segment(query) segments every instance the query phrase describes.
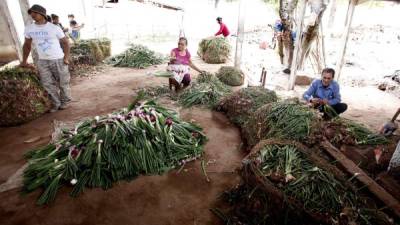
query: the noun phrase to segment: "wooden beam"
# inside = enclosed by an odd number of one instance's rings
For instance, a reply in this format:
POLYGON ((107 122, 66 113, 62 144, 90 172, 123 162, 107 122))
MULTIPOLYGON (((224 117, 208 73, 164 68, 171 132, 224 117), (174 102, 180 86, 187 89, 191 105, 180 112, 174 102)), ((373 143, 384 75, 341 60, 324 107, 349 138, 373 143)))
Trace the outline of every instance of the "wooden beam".
POLYGON ((10 8, 8 6, 7 0, 3 0, 1 1, 0 2, 0 11, 5 22, 6 22, 12 38, 13 43, 13 47, 14 47, 20 61, 22 61, 22 46, 21 41, 19 37, 13 20, 10 12, 10 8))
POLYGON ((307 0, 301 0, 300 3, 300 13, 297 19, 297 24, 295 46, 292 63, 291 66, 291 71, 290 75, 289 80, 288 90, 293 90, 295 85, 296 76, 298 65, 298 57, 300 50, 301 45, 302 31, 304 22, 304 18, 306 7, 307 0))
MULTIPOLYGON (((20 7, 22 16, 24 21, 24 25, 26 26, 32 23, 33 23, 33 21, 31 17, 29 16, 27 12, 30 7, 29 6, 29 1, 27 0, 19 0, 20 7)), ((32 45, 31 49, 31 53, 32 59, 34 64, 37 65, 38 59, 39 58, 38 55, 37 51, 34 45, 32 45)))
POLYGON ((353 16, 355 8, 358 2, 358 0, 349 0, 349 5, 346 17, 346 23, 342 37, 341 43, 341 47, 339 51, 338 59, 336 63, 336 80, 339 81, 340 76, 344 61, 348 39, 350 31, 353 16))
POLYGON ((82 7, 83 9, 84 17, 86 20, 87 14, 86 5, 85 4, 85 0, 81 0, 82 7))
POLYGON ((24 21, 25 26, 32 23, 32 19, 31 18, 28 14, 27 12, 30 7, 29 6, 29 1, 27 0, 19 0, 20 7, 22 16, 24 21))
POLYGON ((332 28, 333 26, 336 13, 337 0, 333 0, 331 1, 331 5, 330 12, 328 22, 328 28, 332 28))
POLYGON ((238 28, 237 31, 236 50, 235 53, 235 59, 234 64, 235 68, 240 69, 241 65, 242 53, 242 47, 244 39, 244 31, 245 11, 245 1, 247 0, 240 0, 239 5, 238 28))
POLYGON ((395 214, 400 217, 400 202, 396 199, 377 183, 371 178, 361 169, 352 161, 343 154, 327 140, 324 140, 322 143, 323 148, 334 158, 352 175, 356 177, 356 179, 363 183, 372 193, 391 209, 392 209, 395 214))
MULTIPOLYGON (((320 35, 321 43, 321 47, 323 58, 323 67, 326 68, 326 58, 325 41, 325 37, 323 27, 323 23, 322 20, 319 26, 320 26, 320 35)), ((319 72, 321 72, 320 70, 319 72)))

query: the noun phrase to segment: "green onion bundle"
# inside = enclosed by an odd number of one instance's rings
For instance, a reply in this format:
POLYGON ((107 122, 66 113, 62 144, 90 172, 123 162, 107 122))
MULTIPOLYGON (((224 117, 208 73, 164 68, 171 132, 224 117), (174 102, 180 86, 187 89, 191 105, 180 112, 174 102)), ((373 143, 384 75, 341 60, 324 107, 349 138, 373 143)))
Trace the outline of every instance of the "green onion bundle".
POLYGON ((121 180, 130 180, 141 174, 146 175, 161 174, 181 164, 198 158, 202 153, 204 144, 206 140, 201 128, 191 123, 181 121, 175 113, 157 105, 151 100, 116 113, 101 117, 97 116, 93 119, 79 123, 73 130, 65 131, 63 137, 57 142, 27 153, 29 166, 24 172, 24 192, 31 192, 39 188, 45 189, 38 200, 37 204, 45 204, 54 200, 58 189, 63 185, 73 185, 71 196, 77 196, 87 187, 91 188, 98 187, 105 189, 111 188, 114 182, 121 180))
POLYGON ((179 98, 179 102, 185 107, 190 107, 196 105, 206 105, 212 108, 215 107, 221 98, 222 97, 230 93, 230 88, 226 85, 220 81, 213 74, 207 73, 203 73, 205 74, 200 74, 198 78, 194 84, 189 88, 183 91, 179 98))
POLYGON ((305 106, 298 103, 287 101, 272 103, 271 108, 266 118, 266 124, 269 128, 269 133, 268 131, 267 137, 272 137, 285 139, 300 140, 304 140, 309 135, 311 131, 312 123, 316 118, 315 113, 305 106))
POLYGON ((268 177, 275 176, 275 181, 280 178, 278 182, 283 188, 284 193, 303 203, 305 209, 315 212, 325 213, 328 212, 332 214, 338 215, 343 207, 345 201, 344 197, 345 189, 340 182, 335 179, 333 175, 317 167, 312 163, 306 159, 304 155, 295 148, 297 147, 286 145, 282 146, 274 145, 266 145, 260 152, 261 163, 260 167, 262 172, 268 177))
POLYGON ((343 119, 337 119, 336 122, 338 122, 342 124, 346 127, 346 129, 354 139, 356 144, 359 145, 374 145, 387 144, 388 140, 382 135, 374 133, 364 126, 355 122, 349 120, 343 119))
POLYGON ((129 67, 143 69, 149 67, 153 65, 157 65, 161 64, 165 62, 166 58, 160 54, 153 51, 142 45, 131 44, 129 48, 120 54, 112 57, 106 60, 107 63, 113 66, 120 67, 129 67))

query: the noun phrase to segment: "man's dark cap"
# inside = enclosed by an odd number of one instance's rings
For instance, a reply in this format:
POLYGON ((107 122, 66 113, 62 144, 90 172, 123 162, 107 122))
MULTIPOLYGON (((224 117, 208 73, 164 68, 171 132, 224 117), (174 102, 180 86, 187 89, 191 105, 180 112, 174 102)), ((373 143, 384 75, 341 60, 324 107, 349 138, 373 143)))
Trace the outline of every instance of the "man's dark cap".
POLYGON ((34 5, 28 10, 28 14, 31 14, 33 12, 40 14, 46 18, 47 18, 46 9, 43 7, 39 5, 36 4, 34 5))

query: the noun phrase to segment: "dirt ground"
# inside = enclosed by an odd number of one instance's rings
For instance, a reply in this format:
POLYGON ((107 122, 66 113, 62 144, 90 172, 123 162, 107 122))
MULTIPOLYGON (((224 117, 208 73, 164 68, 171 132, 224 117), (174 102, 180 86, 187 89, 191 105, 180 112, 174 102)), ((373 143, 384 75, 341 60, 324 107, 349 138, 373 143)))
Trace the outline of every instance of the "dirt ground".
MULTIPOLYGON (((204 128, 209 140, 205 147, 205 157, 208 164, 207 169, 211 182, 207 183, 201 170, 200 161, 188 164, 181 171, 176 170, 162 176, 143 176, 131 182, 121 182, 107 192, 100 189, 88 190, 76 199, 71 198, 67 195, 71 188, 62 188, 54 204, 45 207, 35 206, 39 191, 26 196, 21 196, 18 189, 7 191, 0 194, 0 224, 144 224, 148 225, 173 224, 217 224, 218 219, 210 213, 209 209, 222 191, 237 183, 238 179, 235 169, 240 166, 240 162, 243 156, 240 150, 241 139, 238 129, 231 124, 223 114, 203 109, 196 108, 179 110, 182 118, 189 120, 193 119, 204 128)), ((32 148, 47 143, 53 130, 52 121, 57 120, 69 123, 78 121, 82 118, 105 114, 128 105, 134 93, 135 88, 163 83, 167 79, 151 77, 145 74, 161 68, 154 67, 146 70, 139 70, 116 68, 108 68, 101 74, 91 77, 76 78, 73 82, 72 89, 74 101, 69 109, 51 114, 46 114, 40 118, 27 124, 17 127, 0 129, 0 183, 4 182, 22 166, 25 162, 23 154, 32 148), (38 141, 30 144, 23 141, 39 136, 42 138, 38 141)))
MULTIPOLYGON (((240 164, 243 154, 240 150, 241 143, 239 130, 231 124, 223 114, 199 108, 189 109, 177 109, 185 120, 193 119, 204 128, 209 141, 205 147, 205 157, 209 164, 207 168, 208 174, 212 181, 207 183, 201 171, 200 162, 190 163, 177 173, 178 169, 162 176, 143 176, 131 182, 120 182, 107 192, 100 189, 86 190, 84 194, 75 199, 68 197, 69 187, 61 189, 54 204, 43 207, 34 205, 39 192, 25 196, 21 196, 18 189, 10 190, 0 194, 0 224, 144 224, 148 225, 173 224, 218 224, 218 219, 209 212, 209 208, 213 205, 220 193, 235 184, 240 179, 234 171, 240 164)), ((69 109, 51 114, 46 114, 40 118, 22 126, 0 129, 0 183, 4 182, 20 168, 26 162, 23 157, 24 153, 33 148, 47 143, 53 130, 52 121, 56 120, 68 123, 74 123, 86 117, 91 117, 108 113, 128 105, 137 88, 166 83, 166 78, 157 78, 149 75, 152 71, 163 70, 163 65, 143 70, 139 70, 123 68, 106 68, 94 76, 74 78, 72 84, 73 101, 69 109), (32 143, 23 142, 37 136, 41 137, 39 141, 32 143)), ((373 91, 365 88, 343 88, 343 97, 351 106, 344 116, 365 122, 371 127, 376 128, 390 117, 399 101, 386 93, 373 91)), ((195 63, 202 69, 215 72, 221 65, 207 65, 196 59, 195 63)), ((296 87, 295 92, 290 93, 297 96, 302 93, 305 87, 296 87)), ((164 100, 163 104, 174 107, 174 103, 164 100)))

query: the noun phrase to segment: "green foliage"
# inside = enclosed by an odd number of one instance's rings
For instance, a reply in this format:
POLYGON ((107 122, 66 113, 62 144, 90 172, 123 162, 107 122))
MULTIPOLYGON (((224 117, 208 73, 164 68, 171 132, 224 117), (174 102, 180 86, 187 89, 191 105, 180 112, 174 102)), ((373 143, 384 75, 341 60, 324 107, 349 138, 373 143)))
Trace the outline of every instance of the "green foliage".
POLYGON ((242 126, 242 134, 246 141, 248 146, 255 146, 260 140, 268 138, 274 138, 296 140, 305 140, 310 136, 312 129, 316 122, 318 122, 317 116, 313 110, 297 102, 292 102, 287 100, 282 102, 276 102, 264 105, 254 112, 249 120, 242 126))
POLYGON ((308 107, 304 105, 287 101, 271 103, 271 108, 267 116, 266 121, 269 131, 266 137, 272 137, 284 139, 299 140, 303 140, 307 138, 311 132, 312 122, 316 120, 317 118, 314 112, 308 107))
POLYGON ((185 107, 190 107, 196 105, 206 105, 212 108, 216 106, 220 98, 230 93, 230 88, 217 79, 213 74, 209 73, 201 73, 195 83, 189 88, 185 89, 179 97, 179 102, 185 107))
POLYGON ((266 145, 260 152, 261 164, 259 168, 266 177, 275 176, 281 179, 281 183, 284 193, 303 203, 305 209, 315 212, 326 213, 338 215, 346 202, 345 188, 335 179, 333 175, 317 167, 311 162, 299 151, 295 147, 287 145, 282 146, 274 145, 266 145))
POLYGON ((216 75, 219 79, 222 82, 228 85, 233 86, 238 86, 243 85, 244 80, 244 76, 242 71, 234 67, 228 66, 224 66, 220 68, 216 75))
POLYGON ((164 63, 166 59, 166 57, 149 49, 145 46, 142 45, 130 44, 130 47, 122 53, 118 55, 112 57, 106 60, 106 64, 107 63, 113 66, 120 67, 129 67, 143 69, 153 65, 156 65, 164 63))
POLYGON ((84 121, 76 125, 75 129, 64 132, 63 137, 56 143, 36 149, 26 154, 29 165, 24 172, 24 192, 31 192, 39 188, 44 190, 38 200, 37 204, 45 204, 54 200, 58 189, 62 186, 70 184, 74 187, 70 196, 76 196, 83 192, 85 187, 93 188, 98 187, 105 189, 111 188, 114 182, 121 180, 130 180, 141 174, 148 175, 161 174, 179 165, 195 159, 201 155, 206 138, 202 132, 201 128, 194 124, 181 121, 174 112, 166 109, 150 101, 140 103, 141 96, 137 98, 132 106, 131 110, 126 109, 112 114, 84 121))
POLYGON ((338 118, 334 121, 344 126, 346 129, 354 139, 355 140, 355 144, 360 145, 375 145, 386 144, 389 142, 383 135, 377 134, 373 132, 364 126, 353 121, 341 118, 338 118))

